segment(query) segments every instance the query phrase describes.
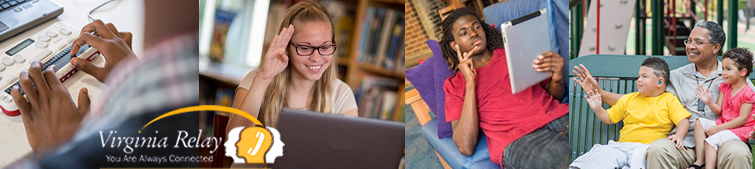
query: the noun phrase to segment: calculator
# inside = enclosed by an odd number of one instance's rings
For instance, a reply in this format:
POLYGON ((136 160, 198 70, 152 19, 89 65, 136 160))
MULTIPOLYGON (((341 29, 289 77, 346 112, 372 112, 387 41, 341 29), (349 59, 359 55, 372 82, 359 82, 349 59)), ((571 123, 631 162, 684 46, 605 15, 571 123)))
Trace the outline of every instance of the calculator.
MULTIPOLYGON (((10 94, 12 87, 19 84, 19 73, 29 69, 32 61, 39 61, 43 64, 42 71, 53 65, 57 67, 56 74, 60 81, 65 82, 79 70, 69 63, 72 58, 77 57, 91 61, 100 53, 96 49, 87 45, 82 45, 78 51, 71 51, 71 45, 78 37, 80 30, 68 24, 59 21, 50 25, 44 29, 32 29, 35 30, 41 30, 28 37, 10 45, 0 47, 0 80, 0 108, 5 115, 10 116, 16 116, 20 115, 18 108, 10 94), (70 55, 71 52, 75 53, 75 56, 70 55)), ((23 33, 27 36, 31 33, 23 33)), ((25 92, 21 91, 22 95, 25 92)))

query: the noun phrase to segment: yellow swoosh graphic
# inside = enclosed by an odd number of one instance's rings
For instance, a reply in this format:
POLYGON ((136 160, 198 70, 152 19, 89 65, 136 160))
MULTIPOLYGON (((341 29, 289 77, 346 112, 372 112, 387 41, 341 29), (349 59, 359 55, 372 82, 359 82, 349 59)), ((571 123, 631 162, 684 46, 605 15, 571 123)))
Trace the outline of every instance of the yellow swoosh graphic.
POLYGON ((148 123, 143 127, 140 129, 139 133, 145 128, 152 123, 163 118, 174 115, 184 113, 190 112, 205 111, 218 111, 231 113, 239 115, 248 119, 257 125, 262 126, 262 123, 257 119, 249 114, 241 110, 234 108, 222 106, 214 105, 198 105, 200 106, 195 106, 178 109, 164 114, 154 119, 148 123))

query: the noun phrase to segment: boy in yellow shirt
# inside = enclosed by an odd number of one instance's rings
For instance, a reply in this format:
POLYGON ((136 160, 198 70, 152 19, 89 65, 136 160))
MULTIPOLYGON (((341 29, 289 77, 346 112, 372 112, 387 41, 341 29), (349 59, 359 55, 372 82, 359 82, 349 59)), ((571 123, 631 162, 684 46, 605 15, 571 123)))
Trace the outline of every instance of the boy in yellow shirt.
POLYGON ((624 126, 620 132, 620 138, 618 142, 611 141, 606 145, 597 144, 587 153, 579 157, 571 164, 570 168, 588 169, 593 168, 609 168, 629 166, 631 168, 645 168, 645 151, 652 142, 665 137, 675 143, 678 149, 683 148, 683 139, 689 128, 689 119, 690 114, 673 94, 664 91, 669 78, 669 70, 668 65, 663 59, 656 57, 649 57, 642 63, 636 83, 638 92, 627 94, 621 97, 614 106, 607 110, 601 107, 602 102, 600 94, 596 91, 587 91, 586 100, 598 118, 605 124, 613 124, 623 120, 624 126), (673 129, 676 124, 679 129, 675 135, 668 136, 669 132, 673 129))

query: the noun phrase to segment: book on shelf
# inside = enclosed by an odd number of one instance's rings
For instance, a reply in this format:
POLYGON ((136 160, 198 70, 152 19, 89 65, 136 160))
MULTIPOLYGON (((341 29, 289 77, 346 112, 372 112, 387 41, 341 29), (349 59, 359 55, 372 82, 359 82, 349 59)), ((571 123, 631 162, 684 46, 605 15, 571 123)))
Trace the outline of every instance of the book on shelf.
POLYGON ((365 18, 363 18, 362 29, 360 32, 362 38, 359 42, 359 48, 357 53, 360 63, 377 66, 387 70, 394 71, 403 55, 403 51, 399 50, 403 45, 403 41, 405 33, 404 25, 405 19, 404 12, 392 9, 379 7, 368 7, 365 13, 365 18))
POLYGON ((216 92, 216 101, 215 105, 230 107, 232 106, 235 95, 235 90, 231 89, 223 88, 218 88, 216 92))
POLYGON ((405 51, 406 47, 405 42, 399 49, 398 56, 398 60, 397 58, 396 62, 398 66, 395 66, 395 71, 398 72, 404 72, 405 70, 405 51))
MULTIPOLYGON (((404 31, 405 31, 404 24, 404 20, 405 16, 403 15, 396 15, 396 21, 391 30, 390 41, 385 43, 389 43, 387 50, 387 56, 388 60, 384 61, 383 67, 387 69, 393 69, 398 66, 404 64, 398 64, 403 62, 400 62, 397 60, 403 60, 403 53, 404 31), (398 48, 401 48, 400 54, 398 48)), ((404 71, 399 71, 402 72, 404 71)))
MULTIPOLYGON (((376 48, 372 48, 376 50, 375 56, 376 61, 375 59, 374 63, 385 63, 387 58, 387 50, 377 50, 378 49, 387 49, 387 46, 391 39, 390 39, 392 34, 393 26, 393 22, 395 18, 394 14, 396 13, 392 10, 387 10, 381 27, 379 27, 383 30, 379 33, 379 41, 375 44, 379 44, 380 45, 376 48)), ((385 67, 389 70, 391 68, 385 67)))
POLYGON ((382 102, 382 107, 380 111, 379 110, 380 115, 380 119, 387 120, 393 120, 393 115, 395 111, 396 108, 397 94, 396 92, 385 92, 383 93, 382 102))
MULTIPOLYGON (((218 105, 222 106, 231 107, 235 96, 235 90, 226 88, 219 88, 214 86, 200 85, 200 90, 203 94, 200 95, 199 105, 218 105)), ((226 122, 229 115, 229 113, 218 111, 199 111, 199 128, 205 130, 204 136, 206 137, 213 136, 219 129, 224 130, 227 123, 217 124, 219 116, 226 118, 226 122)))
POLYGON ((404 116, 396 114, 396 107, 398 99, 398 87, 399 81, 395 79, 369 75, 363 75, 360 86, 356 92, 355 96, 357 100, 359 116, 364 117, 387 120, 397 121, 402 120, 398 118, 404 116))
MULTIPOLYGON (((393 116, 394 121, 405 122, 405 110, 410 107, 407 106, 400 106, 395 108, 399 109, 393 116)), ((401 105, 405 105, 403 101, 405 100, 405 94, 401 93, 399 93, 399 97, 398 99, 402 102, 397 104, 401 105)), ((403 90, 404 90, 404 88, 400 89, 403 90)))
POLYGON ((232 22, 236 16, 235 12, 228 11, 217 9, 215 12, 215 23, 213 29, 211 42, 210 46, 209 57, 211 61, 216 62, 220 62, 223 60, 225 49, 228 32, 232 22))
POLYGON ((337 44, 337 51, 336 56, 343 59, 347 59, 351 51, 350 47, 352 42, 353 37, 352 33, 354 29, 356 4, 335 0, 328 1, 323 1, 322 3, 331 16, 334 25, 335 33, 335 40, 337 44))

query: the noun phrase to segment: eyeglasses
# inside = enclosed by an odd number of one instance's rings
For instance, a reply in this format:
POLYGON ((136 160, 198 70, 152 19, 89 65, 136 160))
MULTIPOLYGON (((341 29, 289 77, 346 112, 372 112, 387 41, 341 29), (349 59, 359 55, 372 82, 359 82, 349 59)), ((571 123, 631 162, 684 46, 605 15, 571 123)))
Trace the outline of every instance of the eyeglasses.
POLYGON ((301 56, 309 56, 313 54, 316 49, 320 55, 331 55, 334 53, 337 46, 334 44, 325 45, 319 46, 301 45, 297 45, 292 43, 288 43, 291 45, 295 47, 296 49, 297 54, 301 56))
POLYGON ((686 47, 687 46, 694 44, 696 46, 700 46, 704 44, 710 44, 713 42, 709 42, 705 43, 707 42, 695 41, 685 40, 683 41, 686 47))

